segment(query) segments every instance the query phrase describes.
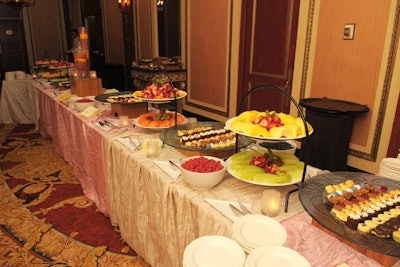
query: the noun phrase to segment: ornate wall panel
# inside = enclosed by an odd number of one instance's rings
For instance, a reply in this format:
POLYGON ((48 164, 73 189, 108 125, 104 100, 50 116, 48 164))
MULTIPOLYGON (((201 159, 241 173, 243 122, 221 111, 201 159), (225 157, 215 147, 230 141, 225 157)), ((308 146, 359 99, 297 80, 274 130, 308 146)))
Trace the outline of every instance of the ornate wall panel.
POLYGON ((227 116, 229 111, 230 67, 232 29, 231 25, 232 15, 232 8, 236 1, 230 0, 221 0, 217 1, 201 0, 196 1, 187 1, 185 7, 187 26, 186 30, 188 83, 188 95, 185 101, 185 109, 196 108, 215 114, 222 116, 227 116))

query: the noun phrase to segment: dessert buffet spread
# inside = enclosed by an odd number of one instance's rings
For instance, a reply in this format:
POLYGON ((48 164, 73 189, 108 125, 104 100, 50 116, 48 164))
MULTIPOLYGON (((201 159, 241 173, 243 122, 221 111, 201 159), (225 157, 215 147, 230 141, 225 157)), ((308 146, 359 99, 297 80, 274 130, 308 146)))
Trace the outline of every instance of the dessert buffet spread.
MULTIPOLYGON (((299 117, 296 118, 290 115, 281 112, 271 111, 260 112, 260 111, 253 110, 243 112, 238 116, 228 120, 226 124, 229 129, 240 134, 262 139, 298 139, 306 136, 306 133, 303 120, 299 117)), ((307 123, 309 133, 312 133, 313 129, 311 125, 307 123)))
POLYGON ((393 238, 396 242, 400 242, 400 189, 394 189, 390 190, 385 186, 378 186, 368 183, 357 183, 352 180, 347 180, 339 184, 327 185, 325 188, 328 203, 332 204, 331 214, 337 219, 342 222, 351 229, 356 230, 362 234, 372 234, 380 238, 393 238))

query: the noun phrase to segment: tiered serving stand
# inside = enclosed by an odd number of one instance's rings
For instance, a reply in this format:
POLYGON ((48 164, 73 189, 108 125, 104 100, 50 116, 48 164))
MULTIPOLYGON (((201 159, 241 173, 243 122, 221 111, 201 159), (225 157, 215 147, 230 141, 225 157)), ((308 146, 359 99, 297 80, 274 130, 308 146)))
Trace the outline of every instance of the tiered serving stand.
MULTIPOLYGON (((274 85, 262 84, 264 85, 259 85, 254 87, 245 94, 240 103, 237 112, 237 116, 242 112, 243 106, 250 95, 256 91, 263 90, 276 90, 282 93, 287 96, 296 107, 301 118, 304 124, 305 130, 305 136, 297 137, 292 139, 304 139, 306 142, 309 135, 309 133, 306 120, 301 108, 296 100, 285 90, 281 87, 274 85)), ((301 181, 297 183, 292 184, 298 187, 291 190, 286 193, 284 212, 288 211, 289 198, 291 194, 299 190, 305 179, 307 168, 307 164, 308 154, 307 149, 304 152, 304 160, 303 158, 304 166, 301 181)), ((263 139, 261 140, 276 141, 282 141, 282 138, 263 138, 255 136, 253 138, 256 140, 263 139)), ((236 151, 237 153, 239 148, 238 146, 238 142, 236 142, 236 151)), ((236 132, 237 136, 242 134, 240 132, 236 132)), ((236 138, 237 141, 240 138, 236 138)))

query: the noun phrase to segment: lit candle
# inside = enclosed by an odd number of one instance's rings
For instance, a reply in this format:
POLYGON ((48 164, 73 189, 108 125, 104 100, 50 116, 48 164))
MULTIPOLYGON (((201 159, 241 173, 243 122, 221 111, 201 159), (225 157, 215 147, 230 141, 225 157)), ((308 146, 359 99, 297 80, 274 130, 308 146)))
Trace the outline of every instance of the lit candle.
POLYGON ((96 71, 90 71, 90 78, 97 78, 97 74, 96 71))
POLYGON ((271 217, 276 216, 279 214, 280 206, 280 201, 281 195, 280 191, 279 191, 275 189, 267 189, 263 191, 261 210, 264 215, 271 216, 271 217))
POLYGON ((119 115, 119 126, 121 127, 125 127, 129 126, 129 117, 125 115, 121 115, 120 117, 119 115))
POLYGON ((73 78, 76 78, 74 79, 78 78, 78 71, 74 71, 73 74, 73 78))
POLYGON ((161 148, 160 149, 159 142, 158 142, 154 140, 150 140, 146 142, 146 156, 149 158, 155 158, 159 156, 161 148))

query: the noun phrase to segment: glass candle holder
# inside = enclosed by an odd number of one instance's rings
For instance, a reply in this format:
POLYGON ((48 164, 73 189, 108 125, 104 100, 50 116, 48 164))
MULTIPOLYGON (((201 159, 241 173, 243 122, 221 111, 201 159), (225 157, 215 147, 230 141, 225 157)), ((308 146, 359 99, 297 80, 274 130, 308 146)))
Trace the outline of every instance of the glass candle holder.
POLYGON ((146 156, 149 158, 155 158, 159 156, 161 148, 160 149, 159 142, 158 142, 154 140, 148 140, 146 144, 146 156))
POLYGON ((93 78, 97 78, 97 74, 96 71, 90 71, 90 78, 95 79, 93 78))
POLYGON ((263 191, 262 201, 261 210, 263 214, 268 216, 273 217, 278 215, 280 210, 280 203, 281 195, 280 191, 279 191, 275 189, 267 189, 263 191))
POLYGON ((119 126, 121 127, 125 127, 129 126, 129 117, 125 115, 121 115, 120 117, 119 115, 119 126))

